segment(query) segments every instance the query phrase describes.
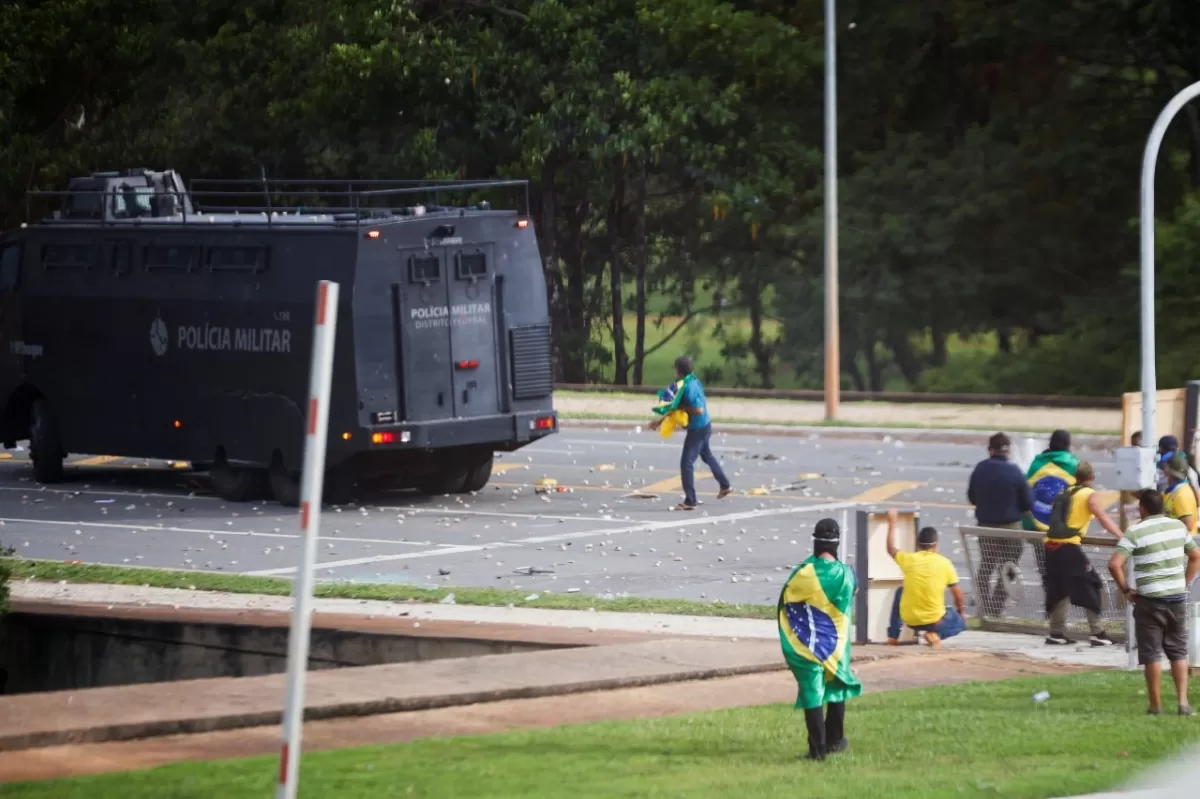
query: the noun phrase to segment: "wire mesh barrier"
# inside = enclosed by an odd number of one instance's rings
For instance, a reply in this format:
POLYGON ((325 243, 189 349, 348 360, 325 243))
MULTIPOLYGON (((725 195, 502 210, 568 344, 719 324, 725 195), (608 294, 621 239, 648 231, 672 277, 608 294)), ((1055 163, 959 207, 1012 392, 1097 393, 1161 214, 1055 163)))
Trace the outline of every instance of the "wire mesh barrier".
MULTIPOLYGON (((985 630, 1046 634, 1048 628, 1043 581, 1045 566, 1044 533, 1021 530, 958 526, 968 571, 971 584, 976 616, 985 630)), ((1114 641, 1126 642, 1126 601, 1111 578, 1107 566, 1117 540, 1106 534, 1086 536, 1082 548, 1102 581, 1102 602, 1101 625, 1114 641)), ((1085 611, 1072 605, 1068 617, 1066 633, 1086 639, 1089 632, 1085 611)))

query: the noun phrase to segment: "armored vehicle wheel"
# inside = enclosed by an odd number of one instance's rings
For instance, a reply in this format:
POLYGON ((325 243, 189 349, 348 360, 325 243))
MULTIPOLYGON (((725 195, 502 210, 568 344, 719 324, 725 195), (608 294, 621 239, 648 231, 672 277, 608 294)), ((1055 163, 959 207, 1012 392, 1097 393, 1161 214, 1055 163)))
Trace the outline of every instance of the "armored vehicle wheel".
POLYGON ((473 467, 469 470, 464 486, 465 492, 475 492, 483 489, 487 484, 492 473, 494 458, 494 453, 488 452, 480 457, 473 467))
MULTIPOLYGON (((348 466, 339 466, 326 471, 323 489, 323 504, 330 505, 348 504, 353 501, 355 492, 355 481, 353 472, 348 466)), ((272 495, 282 505, 289 507, 297 507, 300 502, 300 473, 289 473, 277 459, 268 472, 267 477, 272 495)))
POLYGON ((415 483, 418 490, 427 495, 438 495, 463 493, 471 470, 464 465, 454 464, 442 467, 439 471, 421 478, 415 483))
POLYGON ((215 493, 226 501, 242 502, 260 498, 264 495, 267 487, 264 471, 257 469, 232 466, 222 461, 213 465, 209 473, 215 493))
POLYGON ((57 423, 46 400, 38 399, 32 404, 30 423, 30 454, 35 480, 40 483, 49 483, 60 482, 64 476, 63 460, 65 456, 57 423))

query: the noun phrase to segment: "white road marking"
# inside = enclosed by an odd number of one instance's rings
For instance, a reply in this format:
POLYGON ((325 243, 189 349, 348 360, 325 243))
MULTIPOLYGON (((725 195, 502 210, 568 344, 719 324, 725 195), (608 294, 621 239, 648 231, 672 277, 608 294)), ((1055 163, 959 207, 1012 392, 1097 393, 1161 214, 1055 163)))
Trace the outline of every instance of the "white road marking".
MULTIPOLYGON (((145 492, 123 491, 119 490, 105 491, 96 490, 92 488, 84 489, 57 489, 40 486, 31 487, 11 486, 0 486, 0 491, 20 492, 31 494, 92 495, 111 497, 160 498, 175 500, 187 499, 193 500, 225 501, 219 497, 209 494, 183 493, 182 489, 179 493, 145 492)), ((281 511, 289 510, 278 505, 281 511)), ((249 503, 235 503, 240 505, 249 503)))
POLYGON ((661 521, 645 522, 624 528, 591 530, 525 538, 513 542, 520 544, 534 544, 547 543, 591 537, 638 532, 651 532, 656 530, 689 526, 717 524, 764 517, 810 513, 854 507, 858 503, 850 502, 836 502, 809 506, 793 506, 740 512, 717 516, 690 516, 661 521))
MULTIPOLYGON (((236 537, 255 537, 295 539, 303 538, 300 533, 283 533, 248 531, 243 530, 190 528, 132 523, 90 522, 66 520, 54 520, 15 518, 0 518, 3 523, 11 523, 81 527, 92 527, 128 530, 174 532, 236 537)), ((410 546, 451 546, 437 544, 431 541, 418 541, 348 537, 340 535, 321 536, 331 542, 337 541, 353 543, 392 544, 410 546)))
POLYGON ((410 506, 373 506, 383 511, 441 514, 447 516, 473 516, 520 519, 535 521, 549 520, 556 521, 587 522, 604 522, 617 524, 629 522, 632 518, 618 518, 590 516, 569 516, 546 514, 533 512, 527 513, 487 511, 477 511, 464 509, 436 508, 429 508, 410 506))
MULTIPOLYGON (((316 566, 316 570, 320 570, 392 561, 416 559, 444 555, 449 555, 480 551, 510 545, 502 543, 498 544, 461 546, 445 546, 444 548, 391 555, 375 556, 320 563, 316 566)), ((298 567, 287 567, 271 569, 250 571, 242 573, 248 576, 281 576, 295 573, 298 567)))
MULTIPOLYGON (((316 566, 317 570, 438 556, 460 554, 504 547, 520 547, 527 544, 548 543, 565 540, 642 532, 651 532, 656 530, 774 516, 820 512, 856 506, 851 502, 838 502, 812 506, 800 507, 796 506, 734 513, 712 517, 701 516, 667 521, 648 522, 622 528, 605 528, 547 536, 532 537, 510 541, 502 541, 481 545, 458 546, 444 545, 442 549, 426 550, 421 552, 374 556, 321 563, 316 566)), ((297 566, 245 572, 249 576, 281 576, 295 573, 297 566)))

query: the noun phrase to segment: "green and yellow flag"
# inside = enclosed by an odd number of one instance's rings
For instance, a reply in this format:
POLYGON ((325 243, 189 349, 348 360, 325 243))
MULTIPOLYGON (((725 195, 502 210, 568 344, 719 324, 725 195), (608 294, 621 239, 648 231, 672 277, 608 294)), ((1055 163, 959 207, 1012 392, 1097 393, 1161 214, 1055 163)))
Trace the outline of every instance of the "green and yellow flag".
POLYGON ((1047 450, 1037 455, 1031 463, 1027 471, 1026 477, 1030 486, 1033 501, 1032 518, 1023 519, 1023 529, 1030 530, 1047 531, 1054 500, 1057 495, 1067 488, 1075 484, 1075 474, 1079 462, 1076 456, 1066 450, 1047 450))
POLYGON ((655 414, 665 417, 659 430, 662 437, 668 440, 676 428, 686 428, 688 424, 688 417, 687 412, 678 408, 682 399, 682 389, 689 381, 696 379, 690 374, 658 392, 658 400, 652 409, 655 414))
POLYGON ((800 564, 793 572, 784 586, 778 604, 778 620, 781 644, 785 658, 798 684, 797 708, 816 708, 827 702, 843 702, 862 693, 862 685, 850 670, 852 613, 856 585, 853 571, 840 561, 812 556, 800 564))

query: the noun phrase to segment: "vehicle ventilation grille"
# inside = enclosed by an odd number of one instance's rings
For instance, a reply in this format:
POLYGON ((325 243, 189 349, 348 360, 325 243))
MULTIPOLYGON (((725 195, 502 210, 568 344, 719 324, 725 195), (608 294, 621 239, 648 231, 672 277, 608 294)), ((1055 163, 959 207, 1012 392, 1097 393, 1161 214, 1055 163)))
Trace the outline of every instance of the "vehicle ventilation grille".
POLYGON ((519 399, 533 399, 545 397, 551 394, 553 389, 553 373, 550 329, 548 325, 528 326, 510 329, 513 384, 514 398, 519 399))

